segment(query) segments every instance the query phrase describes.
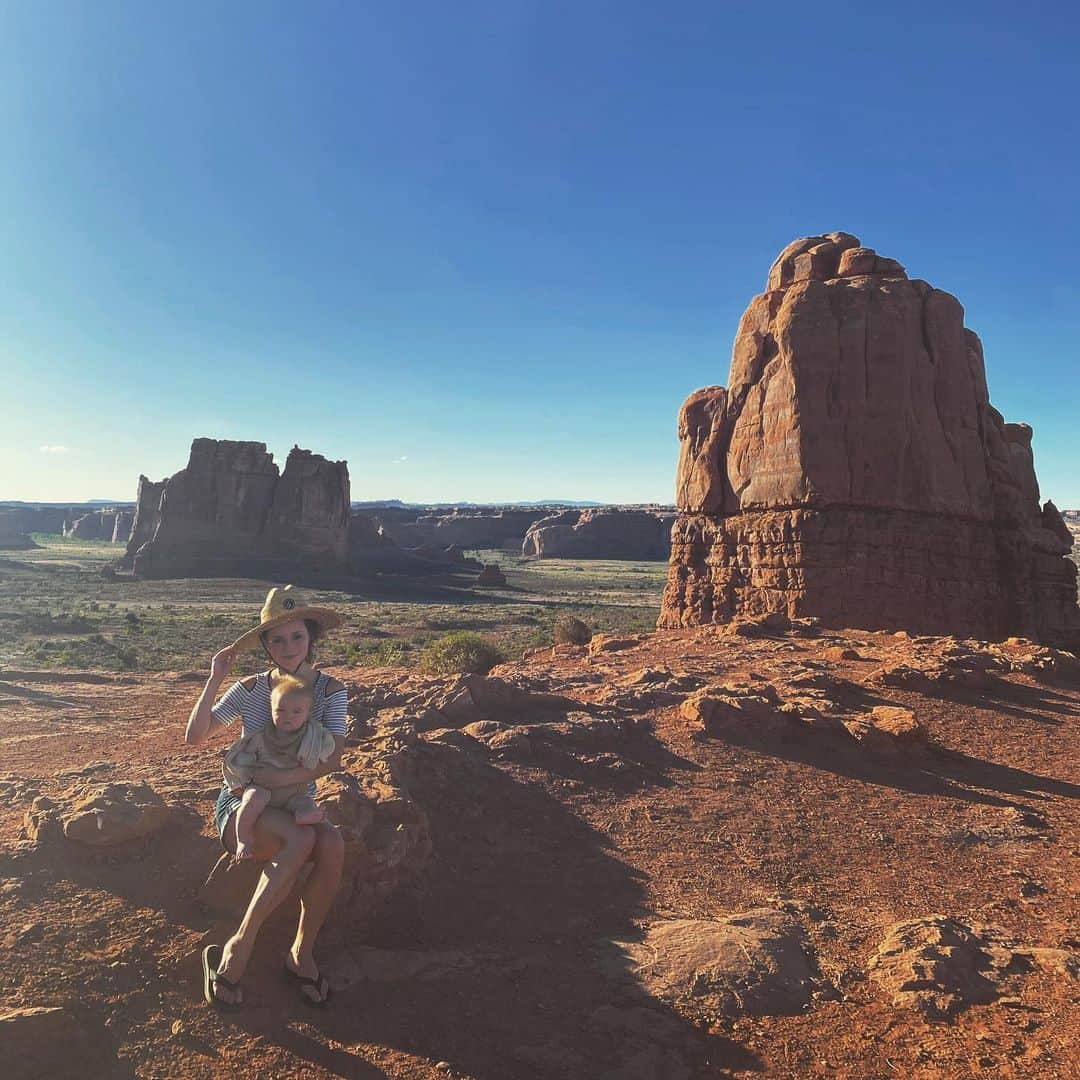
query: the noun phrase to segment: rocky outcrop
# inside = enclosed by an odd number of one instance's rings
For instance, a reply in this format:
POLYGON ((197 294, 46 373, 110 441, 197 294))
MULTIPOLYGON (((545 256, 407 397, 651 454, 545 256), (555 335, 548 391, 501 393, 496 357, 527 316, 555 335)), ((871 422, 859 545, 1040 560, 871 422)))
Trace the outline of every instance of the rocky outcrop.
POLYGON ((1037 967, 1049 971, 1064 982, 1080 981, 1080 954, 1066 949, 1022 946, 1000 928, 968 924, 956 918, 937 914, 893 925, 867 965, 872 978, 891 998, 893 1005, 914 1009, 930 1019, 945 1018, 971 1005, 990 1002, 1005 994, 1015 995, 1021 978, 1037 967))
POLYGON ((659 625, 673 627, 726 621, 741 613, 818 617, 825 625, 893 629, 997 639, 1017 635, 1067 646, 1080 643, 1075 566, 1063 557, 1071 547, 1066 528, 1052 503, 1040 508, 1028 426, 1006 423, 989 402, 981 343, 965 325, 958 300, 920 280, 909 280, 899 262, 882 258, 846 233, 797 240, 783 251, 770 272, 767 291, 750 302, 736 336, 728 386, 699 389, 685 403, 679 417, 680 454, 672 560, 659 625))
POLYGON ((55 799, 41 796, 35 799, 25 816, 24 832, 29 839, 41 842, 64 839, 93 847, 109 846, 140 838, 158 830, 172 818, 172 810, 150 786, 145 784, 81 784, 73 787, 55 799))
POLYGON ((721 1015, 797 1014, 808 1006, 815 983, 808 956, 808 943, 800 924, 784 911, 760 908, 719 919, 671 919, 655 921, 646 927, 643 940, 617 943, 627 958, 631 972, 654 997, 671 1000, 694 998, 721 1015))
MULTIPOLYGON (((63 535, 74 514, 68 507, 50 507, 13 506, 0 508, 0 523, 6 523, 7 532, 29 534, 36 532, 47 534, 63 535)), ((78 510, 75 516, 84 512, 78 510)))
POLYGON ((402 513, 381 515, 384 532, 404 549, 425 546, 444 547, 455 545, 464 548, 490 548, 517 547, 532 524, 549 512, 544 509, 530 509, 526 510, 504 509, 495 511, 484 511, 440 513, 436 512, 419 516, 412 521, 400 520, 402 513))
POLYGON ((74 519, 64 530, 64 535, 75 539, 112 542, 117 523, 118 511, 110 509, 103 509, 83 514, 74 519))
POLYGON ((20 514, 16 511, 9 511, 0 509, 0 550, 26 550, 37 546, 26 530, 22 527, 24 523, 20 514))
POLYGON ((676 516, 659 514, 650 510, 602 509, 571 510, 544 517, 531 526, 523 541, 522 552, 525 556, 543 557, 659 560, 669 558, 671 526, 676 516))
POLYGON ((134 518, 134 511, 117 511, 115 515, 115 520, 114 527, 111 539, 113 544, 122 543, 126 544, 130 539, 134 518))
POLYGON ((507 585, 507 581, 505 575, 500 567, 496 564, 485 564, 474 584, 485 587, 503 587, 507 585))
POLYGON ((309 567, 333 567, 345 563, 350 500, 347 466, 294 446, 282 475, 263 443, 195 439, 187 467, 158 486, 140 477, 139 500, 127 557, 139 577, 165 577, 285 571, 299 563, 309 567))
POLYGON ((138 484, 136 506, 131 530, 122 564, 131 567, 135 556, 142 546, 152 540, 160 521, 160 506, 167 480, 152 482, 144 475, 140 475, 138 484))

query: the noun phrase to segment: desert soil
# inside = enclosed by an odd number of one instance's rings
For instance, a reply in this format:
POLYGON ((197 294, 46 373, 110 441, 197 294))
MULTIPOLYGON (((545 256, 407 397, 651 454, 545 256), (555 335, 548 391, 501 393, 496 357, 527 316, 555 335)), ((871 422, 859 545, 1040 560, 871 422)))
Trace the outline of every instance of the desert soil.
MULTIPOLYGON (((247 1007, 223 1016, 202 1004, 198 958, 204 942, 223 940, 230 928, 202 911, 195 894, 219 852, 210 821, 222 747, 188 748, 182 741, 183 720, 199 688, 199 673, 7 672, 0 682, 0 934, 4 1007, 62 1006, 73 1023, 101 1032, 119 1074, 146 1077, 539 1077, 664 1076, 670 1059, 690 1077, 1075 1077, 1080 1048, 1076 981, 1035 968, 1012 994, 935 1021, 898 1003, 867 974, 868 960, 892 923, 937 913, 999 927, 1026 945, 1077 949, 1080 792, 1076 736, 1080 688, 1009 673, 977 689, 949 684, 931 692, 869 688, 883 664, 917 659, 924 642, 856 631, 745 640, 702 630, 657 633, 628 648, 591 657, 581 650, 539 653, 494 672, 591 702, 611 701, 643 668, 689 674, 706 683, 781 680, 808 660, 869 701, 907 706, 928 729, 930 749, 881 758, 818 733, 708 738, 671 703, 623 693, 622 706, 647 724, 604 753, 562 751, 493 755, 454 745, 436 732, 421 736, 422 780, 412 794, 429 813, 434 851, 422 880, 354 928, 327 927, 322 953, 327 965, 361 945, 386 950, 391 975, 340 989, 328 1011, 305 1010, 278 973, 294 912, 282 913, 266 928, 247 978, 247 1007), (609 940, 630 938, 655 918, 713 918, 765 905, 794 911, 804 925, 819 987, 808 1008, 790 1016, 719 1015, 692 995, 661 1000, 611 968, 609 940), (34 796, 55 794, 81 777, 148 781, 181 812, 174 825, 123 848, 87 851, 68 843, 34 844, 22 838, 23 813, 34 796), (605 1005, 663 1018, 664 1039, 680 1043, 676 1058, 626 1057, 627 1036, 603 1021, 605 1005), (825 659, 838 644, 853 649, 860 659, 825 659)), ((392 685, 408 672, 335 667, 332 673, 356 686, 392 685)))

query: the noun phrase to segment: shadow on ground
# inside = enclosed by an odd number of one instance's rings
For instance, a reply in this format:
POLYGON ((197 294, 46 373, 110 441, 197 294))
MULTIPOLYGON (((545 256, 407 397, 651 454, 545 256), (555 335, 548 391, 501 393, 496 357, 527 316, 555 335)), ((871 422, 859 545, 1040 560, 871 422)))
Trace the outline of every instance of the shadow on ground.
POLYGON ((605 851, 605 840, 538 785, 525 782, 475 756, 431 742, 421 747, 409 791, 430 813, 434 854, 421 883, 406 897, 396 897, 372 918, 361 934, 328 933, 327 954, 352 955, 362 967, 366 950, 377 948, 401 956, 435 957, 425 973, 397 978, 386 974, 378 980, 361 978, 337 996, 332 1009, 304 1015, 322 1037, 316 1040, 282 1025, 275 970, 265 958, 279 956, 286 939, 259 943, 263 962, 253 966, 252 977, 260 982, 257 1000, 233 1021, 268 1041, 344 1077, 379 1075, 347 1051, 328 1049, 326 1041, 345 1047, 370 1044, 392 1047, 453 1068, 479 1080, 596 1075, 633 1064, 645 1075, 686 1077, 707 1063, 718 1070, 758 1068, 757 1057, 729 1040, 708 1036, 644 991, 631 977, 611 966, 604 942, 633 933, 643 897, 642 875, 605 851))

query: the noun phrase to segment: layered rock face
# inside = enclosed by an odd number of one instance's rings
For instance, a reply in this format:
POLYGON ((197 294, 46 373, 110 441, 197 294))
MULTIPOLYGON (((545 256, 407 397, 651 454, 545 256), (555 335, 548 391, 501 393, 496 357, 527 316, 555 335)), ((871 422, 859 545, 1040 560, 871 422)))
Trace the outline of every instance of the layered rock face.
POLYGON ((331 566, 345 562, 350 500, 348 465, 293 447, 282 475, 263 443, 195 439, 187 467, 159 485, 140 478, 139 499, 128 556, 138 577, 163 577, 245 573, 283 568, 301 561, 310 566, 331 566))
POLYGON ((25 528, 25 522, 23 516, 17 511, 12 510, 0 509, 0 550, 26 550, 37 546, 34 542, 25 528))
POLYGON ((405 548, 428 546, 445 547, 453 544, 463 548, 498 548, 519 545, 530 526, 549 512, 542 509, 517 510, 507 509, 490 512, 454 512, 447 514, 432 513, 420 516, 411 521, 401 519, 400 513, 380 515, 384 531, 394 542, 405 548))
POLYGON ((736 335, 728 386, 699 389, 685 403, 678 418, 681 444, 671 567, 659 624, 670 627, 726 621, 738 614, 816 616, 826 624, 992 638, 1016 635, 1074 647, 1080 640, 1075 567, 1065 557, 1072 540, 1052 502, 1040 508, 1028 426, 1006 423, 989 402, 980 340, 963 323, 963 308, 954 297, 908 276, 897 261, 880 257, 847 233, 800 239, 783 250, 770 271, 766 292, 750 301, 736 335))
POLYGON ((646 510, 605 509, 569 510, 542 518, 529 529, 523 541, 522 552, 525 556, 557 558, 590 558, 660 560, 668 558, 671 550, 670 535, 674 516, 657 514, 646 510))
POLYGON ((77 539, 113 542, 121 512, 110 509, 105 509, 89 512, 78 517, 64 529, 64 535, 77 539))

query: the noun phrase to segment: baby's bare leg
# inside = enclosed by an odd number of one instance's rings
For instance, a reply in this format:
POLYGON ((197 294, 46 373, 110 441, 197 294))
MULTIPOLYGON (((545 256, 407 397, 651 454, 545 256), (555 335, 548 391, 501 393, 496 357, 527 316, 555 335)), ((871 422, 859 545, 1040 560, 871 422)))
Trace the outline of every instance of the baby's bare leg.
POLYGON ((245 860, 253 857, 251 846, 254 841, 254 826, 259 816, 269 803, 272 794, 269 790, 255 785, 249 785, 244 790, 239 808, 236 813, 236 826, 237 842, 236 859, 245 860))
POLYGON ((293 812, 294 820, 297 825, 312 825, 322 822, 325 816, 323 811, 310 796, 299 795, 290 799, 285 808, 293 812))

